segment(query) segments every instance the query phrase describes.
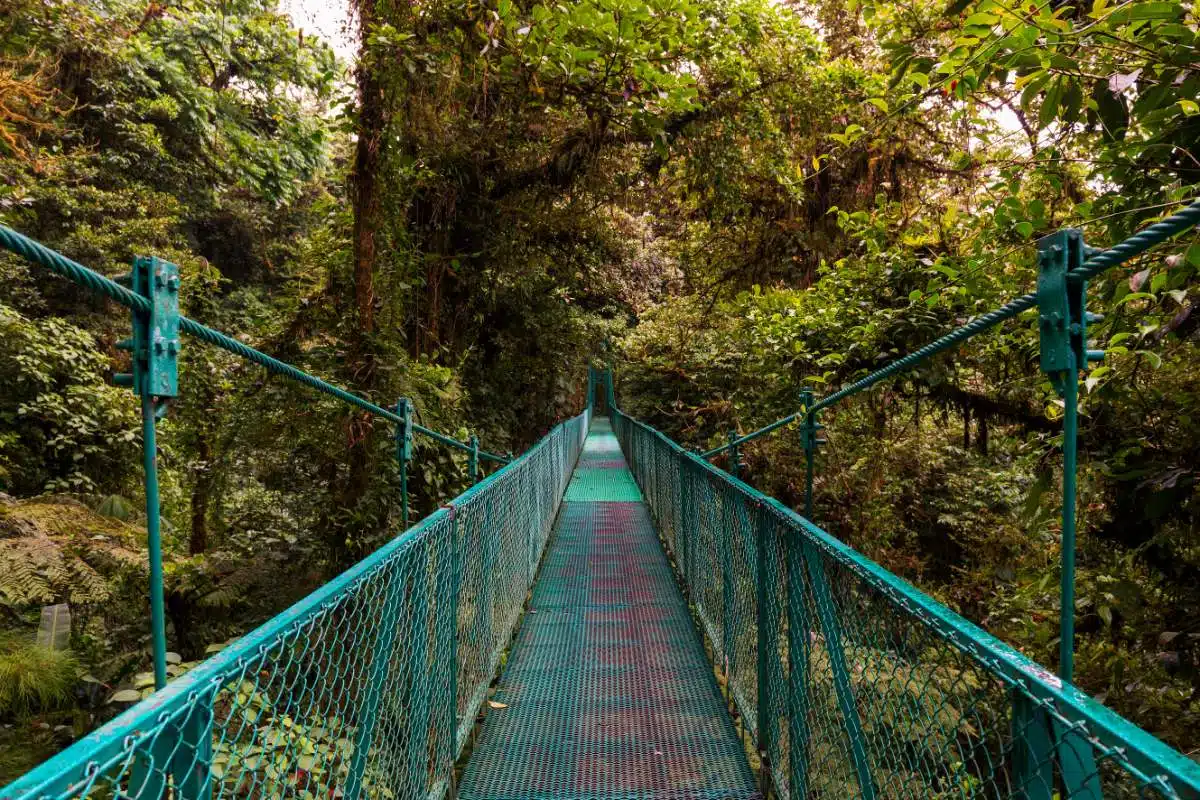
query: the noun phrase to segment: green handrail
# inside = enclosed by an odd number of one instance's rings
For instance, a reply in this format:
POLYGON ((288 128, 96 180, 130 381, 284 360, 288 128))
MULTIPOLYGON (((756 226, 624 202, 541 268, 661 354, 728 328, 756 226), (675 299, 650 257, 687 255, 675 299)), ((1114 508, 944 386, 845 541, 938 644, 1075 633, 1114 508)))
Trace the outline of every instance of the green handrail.
POLYGON ((779 502, 680 446, 665 434, 613 406, 613 428, 651 512, 717 664, 730 664, 725 684, 773 780, 769 795, 797 800, 811 796, 885 796, 1099 800, 1104 797, 1200 798, 1200 765, 1106 707, 779 502), (758 559, 733 558, 746 536, 753 536, 758 559), (722 515, 745 523, 726 525, 722 515))
MULTIPOLYGON (((302 384, 395 423, 400 437, 410 443, 412 431, 469 454, 473 484, 479 459, 506 465, 513 459, 479 449, 474 435, 467 444, 418 424, 398 404, 395 410, 387 409, 240 342, 232 337, 178 314, 178 275, 176 266, 154 259, 137 259, 131 283, 146 294, 124 286, 7 227, 0 224, 0 246, 52 272, 133 310, 135 319, 135 337, 117 346, 143 352, 134 354, 134 375, 116 376, 113 380, 134 387, 140 363, 166 363, 167 385, 150 387, 144 380, 134 389, 141 397, 150 594, 153 667, 156 690, 165 687, 167 678, 166 641, 159 493, 155 436, 156 421, 162 409, 157 400, 176 395, 175 360, 179 348, 172 327, 262 366, 270 372, 302 384), (170 325, 154 328, 155 319, 160 326, 166 317, 170 325), (173 341, 162 339, 165 331, 173 341)), ((401 476, 402 514, 406 529, 408 524, 407 463, 412 454, 410 447, 397 454, 401 476)))
POLYGON ((1186 207, 1106 250, 1087 248, 1078 230, 1066 229, 1039 239, 1039 275, 1037 291, 1020 296, 814 403, 809 389, 802 392, 802 409, 741 437, 731 434, 728 442, 699 455, 705 460, 726 451, 729 455, 729 472, 738 478, 738 455, 740 446, 801 419, 801 443, 806 453, 805 518, 812 518, 814 455, 819 443, 817 413, 952 348, 1028 310, 1040 309, 1041 365, 1064 400, 1060 620, 1059 677, 1068 681, 1073 679, 1074 653, 1075 550, 1077 489, 1078 375, 1091 361, 1103 359, 1103 352, 1087 350, 1087 324, 1092 316, 1086 310, 1087 280, 1200 223, 1200 199, 1186 207))
MULTIPOLYGON (((888 378, 905 371, 1001 323, 1037 306, 1037 293, 1033 292, 1021 296, 1000 307, 973 320, 928 344, 816 402, 811 409, 803 409, 729 442, 701 453, 701 457, 710 458, 777 430, 801 418, 807 413, 823 410, 888 378)), ((1078 269, 1072 271, 1071 275, 1082 280, 1088 280, 1170 238, 1200 224, 1200 198, 1182 210, 1150 226, 1119 244, 1093 255, 1078 269)))
MULTIPOLYGON (((0 246, 92 291, 138 312, 150 313, 150 304, 147 298, 41 244, 6 226, 0 225, 0 246)), ((180 329, 196 338, 260 365, 271 372, 305 385, 399 425, 405 424, 403 418, 394 411, 379 405, 242 343, 227 335, 186 317, 180 317, 180 329)), ((472 453, 472 445, 412 422, 412 430, 429 438, 467 453, 472 453)), ((510 460, 504 455, 480 450, 477 457, 502 465, 510 460)))

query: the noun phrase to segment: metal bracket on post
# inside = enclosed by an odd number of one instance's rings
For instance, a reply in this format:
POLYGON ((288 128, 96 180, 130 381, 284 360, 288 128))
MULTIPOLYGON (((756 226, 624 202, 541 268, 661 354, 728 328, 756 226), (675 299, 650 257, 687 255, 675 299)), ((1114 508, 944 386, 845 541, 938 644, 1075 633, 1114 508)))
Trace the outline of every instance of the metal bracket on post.
POLYGON ((1096 249, 1087 247, 1078 229, 1065 229, 1039 240, 1039 275, 1037 281, 1037 300, 1039 312, 1040 354, 1041 370, 1049 375, 1061 398, 1069 391, 1066 380, 1070 371, 1084 369, 1092 362, 1104 360, 1104 351, 1087 349, 1087 324, 1102 320, 1101 316, 1086 311, 1087 280, 1073 274, 1096 249))
POLYGON ((157 469, 156 421, 166 413, 168 399, 178 395, 177 361, 180 349, 179 270, 175 264, 153 257, 139 257, 134 260, 132 272, 118 280, 149 301, 150 311, 133 310, 132 315, 132 337, 119 343, 118 348, 131 351, 132 373, 114 375, 114 384, 130 388, 141 398, 144 478, 146 507, 153 660, 156 690, 166 685, 166 644, 159 492, 157 469))
POLYGON ((818 432, 825 428, 816 421, 816 412, 812 410, 815 401, 814 394, 811 389, 805 387, 800 394, 801 405, 804 416, 799 428, 801 445, 805 452, 806 464, 805 518, 811 520, 813 512, 813 492, 815 455, 818 447, 827 443, 826 439, 820 437, 818 432))
POLYGON ((402 523, 405 530, 409 527, 409 503, 407 487, 407 467, 413 456, 413 430, 412 426, 413 404, 408 398, 399 398, 394 411, 403 419, 401 425, 397 427, 395 432, 396 450, 395 455, 399 470, 401 485, 402 513, 402 523))
MULTIPOLYGON (((133 310, 132 315, 132 338, 118 342, 117 348, 131 352, 132 374, 114 375, 114 384, 130 388, 140 396, 152 398, 157 401, 178 396, 178 355, 180 350, 179 269, 175 264, 153 257, 139 257, 134 260, 132 272, 116 280, 150 301, 150 313, 133 310)), ((155 401, 155 416, 161 418, 165 412, 165 405, 155 401)))

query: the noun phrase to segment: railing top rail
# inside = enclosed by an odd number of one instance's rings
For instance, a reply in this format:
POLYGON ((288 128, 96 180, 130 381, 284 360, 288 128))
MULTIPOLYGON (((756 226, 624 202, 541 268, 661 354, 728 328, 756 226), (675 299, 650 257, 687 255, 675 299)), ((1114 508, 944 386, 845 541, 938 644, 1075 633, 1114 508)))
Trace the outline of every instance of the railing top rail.
MULTIPOLYGON (((811 409, 803 409, 701 454, 702 458, 709 458, 772 432, 801 418, 810 412, 816 412, 829 407, 880 382, 907 370, 932 357, 955 347, 965 341, 1037 305, 1037 294, 1031 292, 1016 298, 1003 306, 980 316, 913 352, 875 371, 814 403, 811 409)), ((1170 238, 1200 224, 1200 198, 1180 211, 1149 226, 1118 244, 1093 255, 1070 274, 1083 280, 1088 280, 1170 238)))
POLYGON ((485 493, 533 457, 552 440, 554 434, 589 413, 585 412, 558 424, 530 448, 512 460, 506 468, 492 473, 328 582, 145 699, 0 790, 0 800, 11 798, 68 798, 153 736, 162 720, 178 718, 191 704, 211 699, 231 677, 239 674, 256 658, 349 595, 353 594, 398 554, 437 527, 454 519, 457 511, 485 493))
MULTIPOLYGON (((150 301, 145 297, 119 284, 111 279, 4 225, 0 225, 0 246, 67 279, 140 313, 150 313, 150 301)), ((186 317, 180 317, 180 329, 192 336, 264 367, 270 372, 302 384, 399 425, 404 425, 404 419, 395 412, 242 343, 218 331, 186 317)), ((412 429, 434 440, 465 452, 472 452, 471 445, 412 422, 412 429)), ((477 453, 481 459, 503 464, 510 460, 505 456, 481 450, 477 453)))
POLYGON ((1142 782, 1168 790, 1167 796, 1200 797, 1200 765, 1110 709, 902 579, 893 574, 778 501, 707 462, 701 454, 689 451, 660 431, 616 408, 614 413, 658 439, 712 478, 729 484, 753 503, 768 509, 789 526, 791 532, 800 535, 845 566, 875 590, 937 632, 939 636, 969 656, 1009 686, 1021 688, 1060 715, 1067 725, 1083 725, 1102 747, 1103 758, 1117 760, 1142 782))

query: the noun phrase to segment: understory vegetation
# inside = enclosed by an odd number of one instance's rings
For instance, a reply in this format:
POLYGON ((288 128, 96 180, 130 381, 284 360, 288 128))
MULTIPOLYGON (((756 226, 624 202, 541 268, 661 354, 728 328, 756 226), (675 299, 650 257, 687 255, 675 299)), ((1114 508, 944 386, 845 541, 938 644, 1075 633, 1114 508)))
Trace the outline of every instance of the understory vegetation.
MULTIPOLYGON (((1089 245, 1108 246, 1200 195, 1200 52, 1196 6, 1181 0, 951 0, 948 5, 898 0, 432 0, 355 0, 348 11, 359 37, 351 64, 292 22, 275 1, 0 0, 0 221, 109 276, 125 272, 134 255, 156 255, 180 265, 186 315, 384 405, 411 397, 423 425, 498 452, 519 452, 582 404, 588 364, 613 363, 622 407, 691 447, 709 449, 797 410, 802 387, 828 393, 1035 286, 1037 238, 1067 226, 1081 227, 1089 245)), ((3 253, 0 283, 0 784, 114 715, 145 688, 149 634, 139 415, 135 398, 111 379, 128 368, 126 311, 3 253), (67 640, 39 643, 44 608, 65 604, 70 614, 67 640)), ((822 414, 829 441, 818 457, 815 522, 1051 668, 1057 660, 1061 401, 1038 365, 1038 331, 1028 315, 822 414)), ((1192 232, 1092 282, 1093 338, 1108 354, 1082 381, 1077 684, 1185 753, 1200 745, 1200 240, 1192 232)), ((174 674, 298 599, 393 536, 400 525, 399 481, 390 426, 193 340, 183 342, 179 396, 159 429, 169 632, 174 674)), ((787 427, 745 448, 747 481, 795 507, 802 503, 804 460, 796 430, 787 427)), ((420 438, 408 485, 418 517, 467 487, 467 457, 420 438)))

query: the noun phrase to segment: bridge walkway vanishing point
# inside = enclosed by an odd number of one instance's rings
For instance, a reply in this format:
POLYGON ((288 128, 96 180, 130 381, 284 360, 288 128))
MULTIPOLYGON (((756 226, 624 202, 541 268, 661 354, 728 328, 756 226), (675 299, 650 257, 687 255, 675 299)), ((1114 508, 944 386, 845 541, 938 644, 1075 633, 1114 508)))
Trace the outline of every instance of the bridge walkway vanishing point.
POLYGON ((462 800, 511 800, 541 798, 759 798, 743 748, 724 703, 700 637, 608 419, 595 418, 569 485, 537 582, 477 744, 466 767, 459 795, 462 800))

